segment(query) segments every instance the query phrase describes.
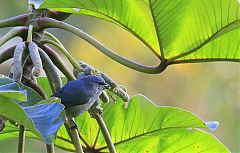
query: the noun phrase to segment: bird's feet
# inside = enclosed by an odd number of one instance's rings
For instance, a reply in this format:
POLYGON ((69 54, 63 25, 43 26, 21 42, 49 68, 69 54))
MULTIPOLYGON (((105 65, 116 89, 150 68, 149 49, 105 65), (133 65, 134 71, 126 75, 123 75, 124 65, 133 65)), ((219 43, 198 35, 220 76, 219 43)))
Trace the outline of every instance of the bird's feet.
POLYGON ((92 106, 89 110, 89 114, 90 114, 92 118, 96 118, 96 115, 100 115, 100 117, 103 113, 103 108, 98 105, 99 106, 93 107, 92 106))
POLYGON ((74 130, 79 128, 78 127, 76 123, 72 117, 71 120, 72 124, 69 124, 73 126, 69 127, 70 130, 74 130))
POLYGON ((93 109, 96 111, 94 112, 100 115, 104 114, 103 113, 103 108, 99 105, 93 109))

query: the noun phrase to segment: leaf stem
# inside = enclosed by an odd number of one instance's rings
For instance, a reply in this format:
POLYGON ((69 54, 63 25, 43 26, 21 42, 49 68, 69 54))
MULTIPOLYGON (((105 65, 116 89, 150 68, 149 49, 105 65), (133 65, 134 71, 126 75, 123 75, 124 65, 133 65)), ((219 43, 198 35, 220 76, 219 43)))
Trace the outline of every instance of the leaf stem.
POLYGON ((2 20, 0 20, 0 28, 9 27, 19 26, 23 26, 27 25, 29 16, 31 15, 29 14, 24 14, 10 18, 2 20))
POLYGON ((8 41, 14 37, 18 36, 20 34, 24 31, 27 30, 27 27, 23 26, 24 27, 17 27, 12 29, 0 39, 0 46, 1 46, 8 41))
MULTIPOLYGON (((105 140, 107 144, 108 148, 110 152, 111 153, 116 153, 116 151, 114 145, 112 141, 112 139, 109 132, 103 119, 101 116, 102 115, 96 114, 94 110, 91 112, 94 112, 95 114, 94 118, 95 118, 101 130, 105 140)), ((92 109, 94 108, 90 108, 92 109)))
POLYGON ((67 129, 67 131, 71 133, 70 135, 69 135, 72 140, 72 142, 74 145, 76 149, 76 153, 84 153, 83 150, 81 143, 81 142, 78 131, 77 129, 71 129, 69 128, 75 126, 73 122, 75 121, 71 118, 67 117, 66 116, 65 123, 67 125, 65 125, 67 129))
MULTIPOLYGON (((112 139, 105 123, 102 117, 94 107, 91 107, 89 110, 89 112, 93 118, 95 118, 101 130, 103 135, 108 148, 110 153, 116 153, 115 147, 113 143, 112 139)), ((97 141, 96 139, 95 141, 97 141)))
POLYGON ((114 52, 102 44, 86 33, 79 29, 75 27, 64 22, 55 20, 50 18, 39 18, 41 19, 37 19, 38 24, 44 26, 41 28, 58 28, 66 30, 80 37, 92 45, 100 51, 109 57, 118 62, 128 67, 137 71, 138 71, 151 74, 161 73, 167 67, 166 60, 162 60, 160 64, 157 66, 151 67, 153 66, 148 66, 137 63, 130 60, 114 52))
POLYGON ((52 61, 46 53, 40 48, 37 50, 39 50, 40 56, 42 60, 43 68, 46 74, 47 78, 49 82, 50 87, 53 93, 54 92, 55 92, 61 89, 62 85, 61 77, 60 76, 57 70, 55 65, 54 65, 52 61))
POLYGON ((50 144, 46 144, 47 152, 48 153, 55 153, 54 146, 54 144, 52 143, 50 144))
POLYGON ((70 72, 62 61, 61 57, 52 49, 49 47, 40 43, 38 43, 36 42, 40 48, 42 48, 47 54, 53 62, 56 67, 70 80, 74 80, 76 79, 72 73, 70 72))
POLYGON ((24 150, 25 146, 24 148, 25 140, 25 127, 22 125, 21 124, 19 128, 19 132, 18 147, 18 153, 24 153, 24 150))
POLYGON ((78 64, 76 60, 72 57, 62 44, 59 44, 54 41, 50 40, 41 40, 43 41, 39 41, 43 44, 48 43, 53 45, 59 49, 67 58, 73 66, 75 68, 80 72, 84 71, 83 70, 78 64))
POLYGON ((32 24, 31 26, 30 24, 28 28, 28 33, 27 40, 28 42, 32 42, 33 28, 32 24))
POLYGON ((13 46, 7 49, 0 53, 0 64, 8 60, 13 57, 14 51, 16 47, 16 46, 17 45, 13 46))
POLYGON ((62 43, 61 43, 59 39, 49 32, 45 31, 44 30, 44 35, 46 35, 47 36, 60 45, 64 47, 62 43))

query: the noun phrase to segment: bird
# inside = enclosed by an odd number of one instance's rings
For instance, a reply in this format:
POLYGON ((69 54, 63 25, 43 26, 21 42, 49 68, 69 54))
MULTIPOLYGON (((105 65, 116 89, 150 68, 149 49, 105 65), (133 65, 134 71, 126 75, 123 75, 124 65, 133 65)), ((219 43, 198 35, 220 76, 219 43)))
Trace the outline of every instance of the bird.
POLYGON ((99 96, 102 94, 103 90, 110 87, 110 85, 106 83, 104 79, 102 77, 93 75, 88 75, 90 76, 85 76, 81 78, 76 80, 70 81, 59 90, 54 93, 51 97, 57 97, 61 99, 61 102, 65 107, 66 116, 73 118, 78 116, 87 111, 91 108, 92 105, 98 105, 99 101, 99 96))

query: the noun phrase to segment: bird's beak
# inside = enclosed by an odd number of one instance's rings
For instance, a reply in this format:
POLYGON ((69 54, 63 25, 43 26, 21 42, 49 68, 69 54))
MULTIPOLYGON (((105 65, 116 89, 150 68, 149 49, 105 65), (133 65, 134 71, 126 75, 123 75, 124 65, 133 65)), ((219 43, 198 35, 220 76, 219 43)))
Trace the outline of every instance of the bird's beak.
POLYGON ((110 89, 110 85, 106 83, 104 86, 105 89, 110 89))

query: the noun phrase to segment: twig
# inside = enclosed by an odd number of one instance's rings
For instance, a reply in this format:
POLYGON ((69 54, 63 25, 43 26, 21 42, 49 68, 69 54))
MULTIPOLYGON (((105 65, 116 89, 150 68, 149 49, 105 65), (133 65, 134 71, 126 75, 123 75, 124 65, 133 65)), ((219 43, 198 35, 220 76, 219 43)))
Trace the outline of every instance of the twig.
POLYGON ((111 153, 116 153, 116 151, 114 145, 112 141, 112 139, 105 123, 101 115, 96 112, 92 106, 90 109, 92 117, 95 118, 101 130, 105 140, 108 148, 110 152, 111 153))
POLYGON ((18 153, 24 153, 24 149, 25 139, 25 127, 21 125, 20 125, 19 129, 19 133, 18 148, 18 153))
POLYGON ((44 35, 46 35, 47 36, 60 45, 64 47, 62 43, 61 43, 59 39, 49 32, 45 31, 44 30, 44 35))
POLYGON ((12 29, 0 39, 0 46, 1 46, 8 41, 13 38, 17 36, 18 36, 24 32, 22 31, 26 31, 28 28, 24 26, 22 27, 17 27, 12 29))
POLYGON ((7 27, 22 26, 26 26, 28 22, 28 17, 29 19, 30 14, 24 14, 17 16, 3 20, 0 21, 0 28, 7 27))
MULTIPOLYGON (((12 17, 7 19, 1 20, 0 21, 0 28, 8 27, 23 26, 27 26, 30 22, 31 18, 35 16, 36 18, 37 16, 35 15, 37 14, 33 15, 34 13, 30 13, 28 14, 24 14, 12 17)), ((71 14, 72 13, 66 13, 58 11, 49 11, 48 15, 50 18, 54 18, 54 19, 62 21, 68 18, 71 14)))
POLYGON ((54 144, 52 143, 50 144, 46 144, 47 152, 48 153, 55 153, 54 146, 54 144))
POLYGON ((74 121, 72 118, 66 117, 65 121, 67 126, 67 132, 68 130, 71 134, 70 135, 71 140, 72 138, 72 143, 73 143, 76 149, 76 153, 84 153, 83 150, 82 146, 80 142, 80 138, 79 135, 78 130, 74 128, 75 129, 70 129, 70 128, 75 126, 75 124, 71 121, 74 121))
POLYGON ((13 57, 14 51, 16 47, 16 46, 17 45, 13 46, 7 49, 0 53, 0 64, 8 60, 13 57))

